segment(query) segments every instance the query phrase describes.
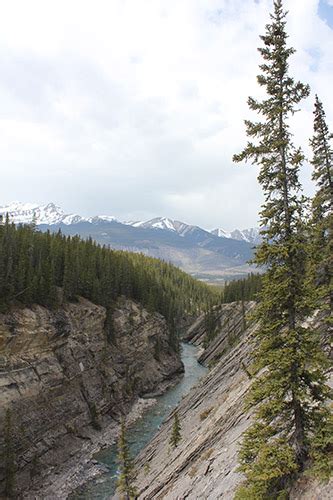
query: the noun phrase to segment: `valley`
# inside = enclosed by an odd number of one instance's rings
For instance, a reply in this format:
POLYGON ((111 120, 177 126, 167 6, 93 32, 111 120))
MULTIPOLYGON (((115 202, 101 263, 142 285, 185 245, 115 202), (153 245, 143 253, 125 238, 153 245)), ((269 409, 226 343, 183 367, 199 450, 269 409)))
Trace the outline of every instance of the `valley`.
MULTIPOLYGON (((258 332, 258 324, 252 313, 259 307, 252 299, 261 287, 259 276, 250 276, 242 282, 227 284, 224 296, 220 296, 217 290, 195 280, 171 265, 137 254, 119 253, 78 238, 58 234, 41 232, 30 226, 14 226, 7 221, 0 229, 3 262, 13 262, 7 280, 14 285, 0 288, 2 296, 0 319, 0 424, 4 430, 0 438, 0 453, 6 458, 0 470, 0 488, 10 499, 15 494, 27 500, 42 497, 63 500, 73 493, 73 498, 108 498, 114 494, 115 458, 114 446, 122 417, 127 417, 128 435, 135 461, 137 493, 141 499, 208 498, 233 498, 245 478, 238 471, 238 442, 253 420, 253 410, 244 408, 244 400, 253 380, 261 375, 252 371, 253 341, 258 332), (174 411, 179 415, 181 438, 175 449, 169 448, 174 411), (183 347, 186 375, 179 348, 180 339, 193 345, 183 347), (23 248, 32 248, 34 253, 24 260, 20 258, 23 248), (198 364, 192 349, 198 350, 198 364)), ((331 486, 299 475, 289 497, 296 499, 299 492, 319 491, 324 500, 331 486)), ((325 325, 327 312, 319 311, 302 326, 321 332, 325 351, 328 347, 325 325)))
POLYGON ((16 2, 4 2, 0 18, 1 99, 0 288, 0 500, 332 500, 333 494, 333 149, 331 88, 333 33, 333 0, 230 0, 154 1, 16 2))
MULTIPOLYGON (((246 305, 246 323, 244 323, 244 310, 240 303, 224 304, 216 315, 217 329, 216 336, 207 347, 205 322, 203 317, 197 319, 186 332, 185 339, 202 349, 198 361, 209 368, 208 372, 178 405, 177 410, 181 427, 181 440, 176 448, 172 449, 167 445, 172 431, 173 411, 167 418, 157 433, 136 459, 138 498, 143 500, 201 499, 232 499, 245 478, 239 471, 239 444, 243 434, 253 421, 253 411, 245 409, 244 403, 253 379, 251 360, 252 356, 253 337, 259 326, 250 318, 257 305, 250 301, 246 305)), ((307 473, 298 475, 288 497, 291 500, 330 500, 333 486, 333 480, 320 482, 307 473)), ((312 327, 322 327, 322 318, 318 314, 311 322, 312 327)), ((329 384, 333 387, 333 374, 329 384)))
MULTIPOLYGON (((170 347, 168 326, 160 315, 149 313, 139 305, 129 300, 120 300, 114 310, 114 331, 112 344, 107 341, 105 329, 106 309, 81 298, 76 304, 67 304, 53 312, 39 306, 17 310, 5 315, 0 314, 0 353, 1 357, 0 384, 1 422, 10 417, 10 428, 0 436, 0 453, 5 457, 9 447, 15 451, 15 493, 25 492, 26 498, 34 498, 33 490, 42 482, 44 491, 52 498, 63 498, 64 493, 59 492, 53 474, 67 469, 69 462, 81 463, 82 448, 87 454, 105 440, 115 438, 121 414, 129 412, 139 397, 164 391, 178 380, 184 370, 179 354, 170 347), (50 490, 47 486, 48 474, 51 478, 50 490), (107 434, 100 433, 108 429, 107 434)), ((9 470, 2 467, 0 471, 0 491, 3 492, 9 470)), ((139 407, 134 414, 138 417, 142 411, 139 407)))
POLYGON ((75 214, 67 214, 59 207, 51 203, 44 206, 29 204, 16 203, 6 206, 0 207, 0 213, 4 218, 8 212, 11 221, 18 223, 31 223, 33 219, 40 230, 55 232, 60 231, 66 235, 79 235, 84 238, 92 238, 97 242, 115 249, 140 253, 172 263, 186 272, 212 284, 222 284, 228 280, 244 276, 249 272, 255 272, 257 268, 248 264, 252 257, 254 247, 260 240, 257 229, 246 230, 242 231, 236 230, 231 233, 217 231, 208 231, 196 226, 190 225, 163 217, 144 222, 122 223, 112 216, 99 216, 84 218, 75 214))
MULTIPOLYGON (((158 395, 153 399, 146 400, 146 402, 152 401, 152 406, 147 408, 143 415, 131 425, 128 430, 130 449, 132 456, 136 457, 142 449, 151 440, 170 413, 177 405, 188 393, 193 385, 197 383, 199 379, 203 377, 207 371, 207 368, 197 362, 198 348, 188 343, 182 343, 181 350, 181 356, 184 367, 184 375, 179 382, 169 389, 162 395, 158 395)), ((115 493, 118 467, 117 460, 117 449, 115 443, 113 446, 105 448, 98 453, 94 457, 101 467, 98 476, 79 488, 69 496, 69 500, 79 500, 85 498, 93 498, 97 500, 105 500, 115 493), (106 466, 106 470, 102 469, 106 466)))

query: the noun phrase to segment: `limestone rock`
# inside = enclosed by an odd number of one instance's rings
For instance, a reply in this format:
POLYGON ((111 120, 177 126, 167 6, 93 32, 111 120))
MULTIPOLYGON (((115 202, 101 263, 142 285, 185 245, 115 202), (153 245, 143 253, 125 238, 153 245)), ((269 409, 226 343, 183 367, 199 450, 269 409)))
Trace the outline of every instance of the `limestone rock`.
MULTIPOLYGON (((203 363, 211 367, 210 371, 190 392, 180 403, 177 410, 181 427, 182 439, 175 449, 171 450, 168 444, 170 438, 174 415, 169 416, 153 439, 140 454, 136 463, 138 475, 136 484, 139 492, 139 499, 170 500, 192 499, 197 500, 233 499, 236 490, 244 478, 238 471, 238 449, 242 434, 248 427, 251 422, 252 414, 244 412, 244 398, 250 386, 252 377, 250 365, 252 345, 251 340, 257 326, 249 316, 255 305, 252 301, 245 305, 247 316, 244 321, 244 309, 241 303, 224 304, 216 312, 217 324, 217 335, 203 351, 199 359, 203 363)), ((326 486, 302 476, 291 492, 291 498, 296 500, 305 499, 312 500, 332 498, 332 481, 326 486)), ((204 347, 206 335, 204 316, 200 316, 187 331, 186 338, 197 345, 204 347)), ((316 315, 309 320, 315 327, 321 324, 321 318, 316 315)))
MULTIPOLYGON (((137 463, 139 474, 137 483, 141 499, 215 499, 220 498, 231 499, 241 478, 237 470, 237 453, 240 436, 249 424, 251 416, 243 412, 243 400, 251 382, 246 369, 251 348, 249 340, 256 326, 250 322, 244 332, 239 303, 222 305, 220 313, 221 321, 218 334, 206 351, 202 354, 200 359, 213 367, 199 383, 182 401, 177 409, 182 430, 182 439, 177 448, 172 451, 168 447, 173 419, 171 414, 158 433, 140 455, 137 463)), ((202 345, 205 333, 203 319, 199 318, 189 330, 186 336, 198 345, 202 345)), ((255 303, 247 303, 247 311, 251 310, 255 303)))
MULTIPOLYGON (((160 314, 150 314, 139 305, 129 300, 120 299, 115 309, 112 342, 108 341, 105 329, 106 310, 82 298, 77 303, 70 303, 54 311, 39 306, 14 310, 8 314, 0 316, 0 456, 4 451, 4 419, 7 409, 11 408, 11 414, 16 472, 16 488, 18 492, 24 490, 46 470, 52 470, 80 451, 84 442, 114 420, 118 421, 121 410, 127 412, 139 396, 158 390, 159 386, 184 371, 179 355, 170 348, 168 326, 160 314)), ((4 482, 4 462, 0 460, 0 497, 4 482)))

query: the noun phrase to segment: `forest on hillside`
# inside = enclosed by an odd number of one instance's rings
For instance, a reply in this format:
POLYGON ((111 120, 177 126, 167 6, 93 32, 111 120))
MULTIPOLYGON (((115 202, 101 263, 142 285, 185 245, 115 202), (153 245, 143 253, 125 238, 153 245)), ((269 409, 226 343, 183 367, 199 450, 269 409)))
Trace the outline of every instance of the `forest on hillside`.
POLYGON ((38 304, 54 309, 63 301, 75 301, 80 295, 108 309, 108 326, 111 335, 112 325, 112 309, 118 297, 123 296, 139 302, 150 311, 156 311, 162 314, 168 322, 171 332, 175 332, 177 319, 186 314, 197 313, 209 304, 217 303, 220 299, 220 291, 194 279, 171 264, 139 254, 112 250, 107 247, 102 247, 91 239, 83 240, 78 237, 65 236, 59 232, 55 234, 39 232, 33 224, 15 226, 8 219, 0 224, 0 304, 1 312, 5 312, 13 305, 27 305, 38 304))

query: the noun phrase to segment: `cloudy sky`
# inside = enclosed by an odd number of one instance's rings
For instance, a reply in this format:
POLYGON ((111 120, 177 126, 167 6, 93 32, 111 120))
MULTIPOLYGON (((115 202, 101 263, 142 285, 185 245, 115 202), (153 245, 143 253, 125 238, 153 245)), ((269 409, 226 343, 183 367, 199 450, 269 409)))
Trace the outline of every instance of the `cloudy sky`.
MULTIPOLYGON (((255 225, 261 198, 254 166, 232 165, 231 156, 245 145, 243 119, 249 115, 246 104, 247 96, 259 93, 255 77, 258 71, 259 55, 256 49, 272 4, 270 0, 58 0, 13 0, 2 3, 0 21, 0 161, 1 168, 0 205, 16 200, 43 203, 54 201, 67 211, 88 215, 103 213, 112 214, 123 220, 143 219, 163 215, 210 228, 218 226, 230 229, 255 225)), ((307 150, 308 137, 312 134, 312 109, 314 93, 318 93, 324 104, 329 125, 333 131, 333 0, 287 0, 289 42, 298 50, 291 63, 292 75, 311 85, 312 94, 294 120, 295 140, 307 150)), ((306 191, 311 192, 310 167, 306 166, 302 174, 306 191)))

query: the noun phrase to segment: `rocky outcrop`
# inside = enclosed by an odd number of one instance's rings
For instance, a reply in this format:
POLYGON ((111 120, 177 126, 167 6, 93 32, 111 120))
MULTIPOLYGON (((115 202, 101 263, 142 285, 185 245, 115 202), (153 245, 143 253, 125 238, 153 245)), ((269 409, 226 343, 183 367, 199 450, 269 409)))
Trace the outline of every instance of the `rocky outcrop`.
MULTIPOLYGON (((182 440, 174 450, 170 449, 169 443, 173 422, 173 413, 164 423, 160 430, 139 456, 136 463, 138 472, 137 484, 140 499, 168 500, 181 499, 219 499, 232 500, 237 488, 243 479, 238 470, 238 448, 242 434, 251 423, 252 414, 244 412, 244 398, 250 386, 252 377, 250 365, 251 353, 251 338, 257 326, 248 314, 244 321, 244 308, 240 303, 225 304, 216 312, 217 334, 199 359, 212 368, 181 402, 177 410, 181 427, 182 440)), ((331 498, 332 484, 324 486, 303 476, 295 485, 290 498, 313 500, 331 498)), ((200 317, 189 329, 186 337, 197 345, 204 346, 206 335, 204 317, 200 317)), ((249 313, 255 307, 255 303, 246 303, 246 309, 249 313)), ((314 322, 320 322, 320 318, 315 318, 314 322)))
MULTIPOLYGON (((182 438, 176 449, 172 450, 168 447, 173 419, 172 413, 157 435, 140 455, 137 465, 140 472, 137 483, 140 491, 139 499, 170 499, 198 498, 202 499, 231 498, 240 478, 237 468, 237 444, 242 433, 249 423, 250 416, 243 412, 243 398, 250 384, 250 380, 246 370, 250 348, 248 340, 255 327, 254 323, 247 326, 246 332, 237 320, 232 322, 233 328, 227 318, 239 315, 239 304, 229 304, 221 308, 220 316, 226 320, 222 322, 219 333, 213 342, 220 358, 215 360, 215 365, 179 405, 178 412, 181 427, 182 438)), ((198 345, 202 344, 204 336, 203 319, 199 319, 187 334, 198 345)), ((209 356, 206 361, 211 362, 215 357, 209 356)))
POLYGON ((201 315, 188 329, 184 337, 186 340, 203 349, 198 361, 205 366, 212 366, 218 362, 239 340, 248 327, 250 313, 254 310, 255 304, 254 300, 245 303, 237 302, 225 304, 221 307, 216 307, 213 313, 214 317, 214 327, 213 338, 207 342, 207 331, 205 315, 201 315))
POLYGON ((56 469, 68 459, 80 451, 82 445, 112 421, 118 421, 121 412, 127 412, 138 396, 162 390, 164 386, 184 370, 179 355, 173 351, 169 344, 169 332, 164 318, 158 314, 150 314, 136 303, 123 299, 118 302, 113 314, 112 340, 109 339, 105 329, 106 309, 81 298, 77 303, 66 304, 54 311, 38 306, 27 309, 16 309, 8 314, 0 316, 0 454, 7 459, 0 461, 0 497, 4 487, 5 476, 8 472, 8 453, 13 451, 12 457, 17 492, 24 490, 46 470, 56 469))

